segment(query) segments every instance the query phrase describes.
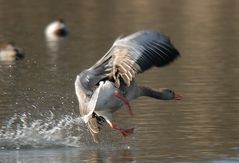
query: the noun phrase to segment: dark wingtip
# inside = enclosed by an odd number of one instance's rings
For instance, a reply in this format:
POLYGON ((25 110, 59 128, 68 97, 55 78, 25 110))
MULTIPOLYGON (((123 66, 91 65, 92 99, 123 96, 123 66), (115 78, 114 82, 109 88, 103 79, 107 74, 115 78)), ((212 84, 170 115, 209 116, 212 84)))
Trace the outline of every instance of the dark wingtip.
POLYGON ((168 36, 167 36, 160 32, 150 31, 144 31, 143 34, 146 34, 146 41, 142 42, 144 47, 144 50, 141 55, 136 62, 140 67, 142 71, 144 71, 152 67, 152 66, 161 67, 168 65, 181 56, 179 52, 174 46, 168 36))

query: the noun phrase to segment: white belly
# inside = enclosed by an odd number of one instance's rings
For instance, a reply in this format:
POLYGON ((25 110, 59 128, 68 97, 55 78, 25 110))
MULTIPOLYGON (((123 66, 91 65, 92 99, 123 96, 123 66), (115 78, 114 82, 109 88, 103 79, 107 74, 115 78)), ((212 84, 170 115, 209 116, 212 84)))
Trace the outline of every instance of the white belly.
POLYGON ((114 95, 115 91, 117 91, 117 88, 115 88, 114 83, 110 82, 111 81, 106 81, 101 88, 99 94, 98 98, 96 103, 95 112, 100 111, 108 111, 113 112, 120 108, 123 104, 121 100, 120 100, 115 96, 114 95))

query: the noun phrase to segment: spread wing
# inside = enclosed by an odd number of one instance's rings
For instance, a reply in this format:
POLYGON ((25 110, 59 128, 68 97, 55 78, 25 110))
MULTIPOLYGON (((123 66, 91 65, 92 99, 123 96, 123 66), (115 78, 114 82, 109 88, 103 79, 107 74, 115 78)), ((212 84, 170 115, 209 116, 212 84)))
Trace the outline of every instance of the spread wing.
POLYGON ((128 86, 138 73, 141 73, 153 66, 160 67, 167 65, 177 58, 180 54, 170 41, 169 38, 160 32, 150 31, 142 31, 135 33, 126 37, 117 39, 113 45, 107 53, 93 66, 88 70, 92 73, 94 73, 95 79, 96 81, 92 83, 96 83, 105 78, 112 79, 115 81, 115 86, 118 87, 120 86, 121 82, 123 82, 128 86))

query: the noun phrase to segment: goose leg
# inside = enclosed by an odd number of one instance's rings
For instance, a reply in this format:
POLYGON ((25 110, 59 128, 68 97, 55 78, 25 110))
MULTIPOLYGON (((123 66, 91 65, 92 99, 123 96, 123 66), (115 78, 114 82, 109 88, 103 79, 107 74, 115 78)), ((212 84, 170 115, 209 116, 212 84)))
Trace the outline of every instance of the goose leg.
POLYGON ((127 129, 123 129, 119 127, 114 123, 110 122, 112 121, 106 120, 107 122, 110 126, 112 128, 119 131, 120 133, 121 131, 121 134, 125 137, 126 137, 133 133, 134 129, 134 128, 127 129))
POLYGON ((128 99, 123 96, 120 92, 116 91, 114 94, 114 96, 118 98, 125 104, 126 108, 127 109, 128 109, 130 115, 133 115, 133 113, 130 105, 128 99))

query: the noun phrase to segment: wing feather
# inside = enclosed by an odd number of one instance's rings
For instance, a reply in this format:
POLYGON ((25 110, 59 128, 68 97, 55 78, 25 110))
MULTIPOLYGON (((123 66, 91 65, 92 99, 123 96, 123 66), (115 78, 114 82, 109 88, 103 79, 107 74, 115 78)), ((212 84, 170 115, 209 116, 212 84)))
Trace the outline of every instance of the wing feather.
MULTIPOLYGON (((93 71, 97 69, 98 71, 100 66, 101 68, 100 75, 105 76, 109 79, 114 79, 116 87, 119 87, 122 81, 128 86, 130 85, 131 81, 135 78, 138 73, 142 73, 153 66, 160 67, 167 65, 176 59, 180 55, 178 51, 171 43, 168 37, 160 32, 150 31, 140 31, 126 37, 117 39, 109 50, 95 65, 90 68, 93 71)), ((100 80, 100 77, 96 79, 100 80)))

